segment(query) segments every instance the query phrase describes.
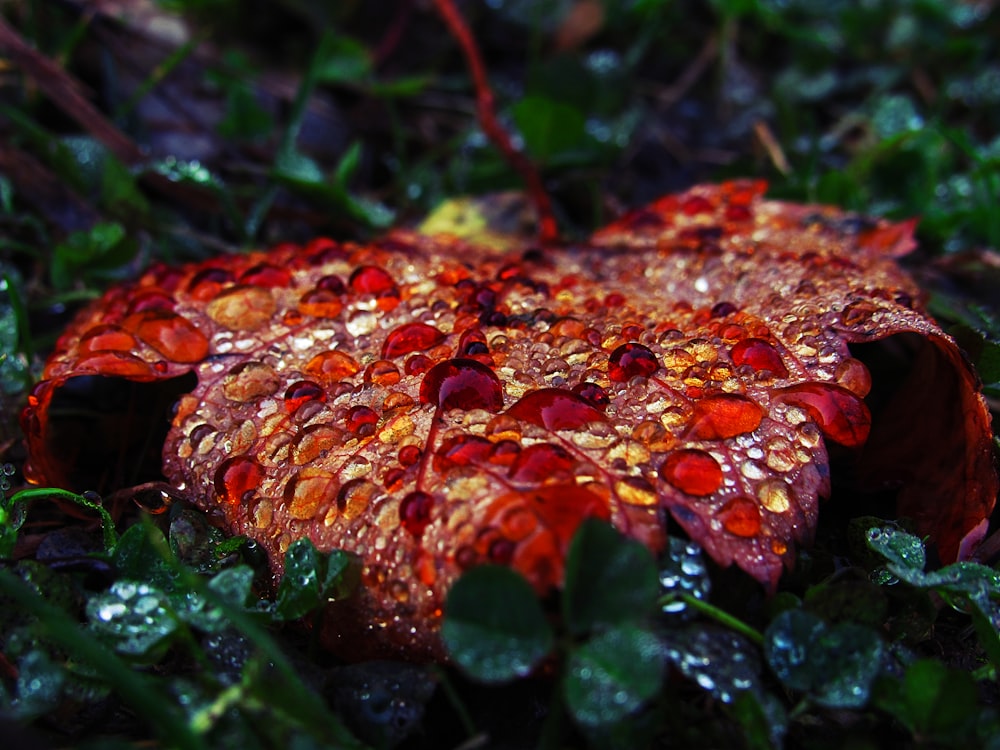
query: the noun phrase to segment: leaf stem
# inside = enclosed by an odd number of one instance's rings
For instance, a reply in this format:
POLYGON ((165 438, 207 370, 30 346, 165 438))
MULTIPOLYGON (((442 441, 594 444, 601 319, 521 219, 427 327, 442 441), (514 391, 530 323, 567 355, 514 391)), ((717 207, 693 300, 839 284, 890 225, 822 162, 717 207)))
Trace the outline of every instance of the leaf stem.
POLYGON ((763 635, 759 631, 720 608, 686 593, 672 593, 658 600, 658 606, 663 606, 679 599, 691 608, 748 638, 758 645, 762 645, 764 641, 763 635))

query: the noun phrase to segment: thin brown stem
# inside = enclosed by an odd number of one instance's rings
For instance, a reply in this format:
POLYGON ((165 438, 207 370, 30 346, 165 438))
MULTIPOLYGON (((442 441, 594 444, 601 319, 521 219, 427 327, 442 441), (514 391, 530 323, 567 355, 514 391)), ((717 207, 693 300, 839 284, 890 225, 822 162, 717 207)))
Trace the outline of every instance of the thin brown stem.
POLYGON ((476 92, 477 114, 481 128, 510 164, 522 177, 537 211, 539 240, 542 245, 558 244, 559 238, 558 226, 555 220, 551 200, 546 190, 536 165, 522 152, 515 147, 510 135, 497 118, 493 91, 489 83, 479 48, 463 18, 452 0, 434 0, 435 7, 461 48, 466 59, 476 92))

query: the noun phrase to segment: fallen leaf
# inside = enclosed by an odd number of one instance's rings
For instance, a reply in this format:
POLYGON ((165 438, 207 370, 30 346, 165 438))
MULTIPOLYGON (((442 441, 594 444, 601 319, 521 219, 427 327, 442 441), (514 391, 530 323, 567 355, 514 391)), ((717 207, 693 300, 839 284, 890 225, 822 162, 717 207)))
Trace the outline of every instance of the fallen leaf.
POLYGON ((394 652, 417 658, 442 656, 438 629, 445 594, 462 571, 485 562, 510 565, 543 593, 561 584, 569 539, 583 519, 595 515, 657 551, 672 518, 721 565, 737 564, 771 590, 817 526, 818 499, 831 491, 829 449, 845 455, 868 487, 898 487, 899 510, 952 561, 964 536, 991 513, 997 490, 988 416, 975 375, 952 341, 920 310, 921 292, 893 260, 913 247, 912 222, 893 224, 827 208, 766 201, 760 182, 733 182, 668 196, 596 233, 588 244, 564 248, 499 250, 400 230, 366 246, 323 240, 176 268, 157 266, 132 285, 116 287, 82 313, 59 341, 23 416, 31 481, 84 489, 108 474, 123 434, 104 406, 95 406, 111 431, 73 422, 90 384, 114 379, 138 382, 140 404, 160 389, 179 395, 163 450, 163 472, 170 483, 267 550, 277 580, 284 550, 304 536, 322 550, 339 548, 361 556, 363 588, 357 597, 334 606, 328 644, 353 656, 394 652), (905 357, 882 379, 847 347, 878 341, 905 357))

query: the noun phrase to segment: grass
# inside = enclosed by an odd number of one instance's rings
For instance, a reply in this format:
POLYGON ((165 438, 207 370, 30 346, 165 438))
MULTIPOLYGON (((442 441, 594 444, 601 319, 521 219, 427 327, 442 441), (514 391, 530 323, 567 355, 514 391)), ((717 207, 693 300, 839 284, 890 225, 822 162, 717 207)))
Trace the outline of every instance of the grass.
MULTIPOLYGON (((567 592, 555 621, 514 577, 490 571, 464 582, 450 605, 448 637, 460 669, 342 665, 317 651, 309 630, 319 602, 352 586, 352 561, 295 546, 286 583, 270 598, 258 599, 266 573, 252 545, 222 538, 197 512, 179 506, 156 517, 133 512, 97 525, 99 498, 63 493, 89 520, 74 518, 40 489, 15 492, 21 458, 16 418, 46 351, 78 305, 154 261, 178 262, 324 234, 363 239, 394 223, 415 223, 447 197, 520 187, 519 180, 477 130, 466 70, 437 18, 412 4, 258 4, 250 14, 237 0, 182 0, 150 6, 158 23, 80 15, 75 5, 23 1, 4 4, 0 44, 12 62, 0 73, 0 444, 4 446, 0 651, 2 714, 57 745, 132 746, 153 737, 165 746, 442 747, 493 740, 513 746, 707 746, 788 747, 997 745, 998 585, 994 571, 977 565, 925 570, 922 544, 892 521, 824 514, 815 546, 774 599, 712 565, 681 539, 657 562, 603 526, 586 527, 576 539, 567 592), (60 106, 66 80, 48 75, 32 49, 61 64, 100 105, 90 110, 60 106), (494 638, 507 674, 476 649, 494 638)), ((961 338, 993 398, 1000 397, 1000 280, 990 248, 1000 247, 1000 95, 996 14, 986 2, 778 2, 746 0, 531 3, 462 4, 485 53, 503 118, 542 168, 566 236, 581 236, 619 211, 698 181, 748 174, 767 177, 775 197, 834 204, 893 218, 920 216, 921 251, 908 262, 931 293, 932 311, 961 338)))

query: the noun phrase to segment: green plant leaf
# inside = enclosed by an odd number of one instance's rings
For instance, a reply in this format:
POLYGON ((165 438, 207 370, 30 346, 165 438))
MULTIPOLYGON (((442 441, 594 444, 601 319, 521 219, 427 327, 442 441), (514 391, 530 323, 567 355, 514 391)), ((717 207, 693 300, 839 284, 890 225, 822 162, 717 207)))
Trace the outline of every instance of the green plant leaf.
POLYGON ((180 623, 165 592, 146 583, 132 580, 120 579, 113 583, 107 592, 92 597, 87 604, 86 611, 92 630, 110 641, 115 650, 122 655, 154 661, 162 655, 162 650, 177 631, 180 623))
POLYGON ((875 702, 878 707, 890 713, 902 723, 913 735, 942 741, 967 739, 973 723, 980 710, 978 703, 978 689, 971 675, 967 671, 950 669, 938 661, 925 659, 910 663, 902 680, 884 679, 879 682, 875 694, 875 702))
POLYGON ((350 573, 352 569, 352 559, 349 554, 338 550, 327 553, 320 553, 308 538, 301 538, 290 545, 285 555, 285 572, 279 585, 276 600, 276 612, 279 617, 286 620, 298 619, 333 598, 340 598, 353 589, 350 573))
POLYGON ((817 616, 800 610, 787 610, 776 617, 765 632, 764 652, 767 663, 778 678, 789 688, 805 692, 820 705, 832 708, 859 708, 868 702, 872 683, 881 670, 884 646, 880 637, 871 629, 851 623, 829 626, 817 616))
POLYGON ((484 682, 495 683, 505 682, 530 673, 552 649, 554 636, 534 591, 525 579, 515 572, 505 567, 485 565, 468 570, 451 588, 446 603, 442 635, 447 650, 456 663, 472 676, 484 682))
POLYGON ((595 519, 586 519, 580 526, 573 538, 567 555, 563 607, 566 624, 572 633, 578 635, 597 629, 646 616, 653 610, 659 587, 655 563, 649 550, 641 543, 626 538, 605 522, 595 519))
POLYGON ((699 623, 665 631, 660 636, 664 646, 666 658, 684 675, 725 704, 732 703, 740 692, 758 689, 762 667, 756 646, 749 640, 724 628, 699 623))
POLYGON ((659 692, 664 664, 664 650, 654 634, 633 625, 625 624, 601 632, 573 651, 568 662, 565 680, 565 691, 567 706, 574 719, 585 726, 606 725, 616 723, 635 711, 659 692))
POLYGON ((524 97, 511 109, 517 127, 524 139, 528 151, 543 164, 558 160, 563 161, 571 160, 579 151, 585 150, 591 145, 586 132, 586 119, 580 110, 568 104, 546 97, 537 95, 524 97))

